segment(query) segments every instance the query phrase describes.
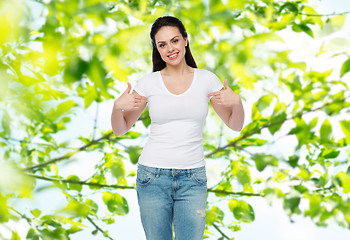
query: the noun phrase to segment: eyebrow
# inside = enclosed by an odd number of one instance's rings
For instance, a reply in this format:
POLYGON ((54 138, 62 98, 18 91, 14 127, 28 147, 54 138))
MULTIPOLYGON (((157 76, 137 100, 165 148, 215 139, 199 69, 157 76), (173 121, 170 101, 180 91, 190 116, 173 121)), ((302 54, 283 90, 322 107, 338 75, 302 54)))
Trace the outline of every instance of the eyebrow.
MULTIPOLYGON (((160 43, 165 43, 165 41, 158 41, 158 45, 160 43)), ((176 36, 171 39, 172 40, 177 37, 178 37, 180 36, 176 36)))

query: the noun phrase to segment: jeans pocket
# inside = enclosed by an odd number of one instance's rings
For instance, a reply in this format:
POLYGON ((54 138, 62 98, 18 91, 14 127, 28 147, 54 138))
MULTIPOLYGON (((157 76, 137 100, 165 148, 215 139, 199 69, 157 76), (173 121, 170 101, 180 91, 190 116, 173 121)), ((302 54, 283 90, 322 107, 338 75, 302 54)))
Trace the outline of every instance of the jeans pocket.
POLYGON ((207 180, 206 171, 204 168, 203 170, 197 171, 193 173, 192 174, 191 179, 196 183, 200 185, 205 185, 207 184, 207 180))
POLYGON ((144 186, 148 185, 152 182, 155 177, 154 174, 151 173, 147 171, 140 169, 139 170, 138 168, 137 173, 136 183, 142 186, 144 186))

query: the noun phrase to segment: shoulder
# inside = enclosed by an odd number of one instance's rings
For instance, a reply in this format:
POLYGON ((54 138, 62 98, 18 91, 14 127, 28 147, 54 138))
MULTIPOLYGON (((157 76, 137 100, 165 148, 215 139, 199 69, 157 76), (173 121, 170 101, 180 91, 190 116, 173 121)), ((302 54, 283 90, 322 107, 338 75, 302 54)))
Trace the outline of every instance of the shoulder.
POLYGON ((197 71, 200 75, 210 77, 217 77, 216 74, 209 70, 205 69, 201 69, 197 68, 197 71))
POLYGON ((206 69, 201 69, 197 68, 197 72, 201 79, 205 79, 209 82, 207 83, 212 83, 214 80, 214 82, 218 80, 219 79, 217 75, 211 71, 206 69))
POLYGON ((140 83, 143 82, 141 83, 145 82, 149 82, 156 78, 158 74, 158 72, 150 72, 148 73, 147 73, 138 78, 137 82, 136 80, 137 84, 139 81, 140 83))

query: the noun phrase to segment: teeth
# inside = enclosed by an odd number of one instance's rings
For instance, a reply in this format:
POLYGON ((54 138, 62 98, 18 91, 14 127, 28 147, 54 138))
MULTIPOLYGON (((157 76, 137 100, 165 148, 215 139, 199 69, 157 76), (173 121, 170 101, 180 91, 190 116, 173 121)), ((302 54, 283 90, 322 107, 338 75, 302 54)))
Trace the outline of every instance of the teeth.
POLYGON ((177 53, 176 53, 172 55, 167 56, 169 57, 173 57, 177 55, 177 53))

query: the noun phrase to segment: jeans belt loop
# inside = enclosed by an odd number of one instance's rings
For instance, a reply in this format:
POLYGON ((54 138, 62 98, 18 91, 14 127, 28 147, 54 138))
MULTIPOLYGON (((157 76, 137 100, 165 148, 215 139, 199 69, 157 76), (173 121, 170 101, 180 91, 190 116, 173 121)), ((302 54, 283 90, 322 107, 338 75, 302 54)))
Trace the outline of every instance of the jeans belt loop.
POLYGON ((160 175, 160 170, 162 169, 158 168, 157 167, 156 176, 158 179, 160 175))

